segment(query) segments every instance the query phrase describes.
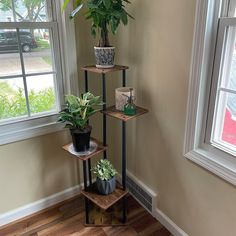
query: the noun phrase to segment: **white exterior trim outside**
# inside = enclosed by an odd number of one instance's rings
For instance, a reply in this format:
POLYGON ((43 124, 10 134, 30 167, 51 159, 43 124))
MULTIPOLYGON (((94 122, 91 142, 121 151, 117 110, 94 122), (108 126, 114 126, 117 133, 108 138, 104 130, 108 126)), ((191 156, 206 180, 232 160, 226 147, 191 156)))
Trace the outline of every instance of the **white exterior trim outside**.
POLYGON ((212 62, 209 58, 213 58, 214 48, 211 47, 215 45, 216 28, 214 24, 217 15, 216 8, 220 9, 220 0, 197 0, 194 38, 192 54, 192 62, 190 76, 189 92, 188 101, 184 150, 184 156, 215 174, 236 186, 236 162, 235 158, 231 158, 226 153, 216 150, 208 144, 204 143, 206 122, 207 118, 207 111, 204 104, 208 104, 210 98, 206 96, 207 87, 209 86, 209 78, 207 81, 207 77, 211 76, 212 66, 212 62))

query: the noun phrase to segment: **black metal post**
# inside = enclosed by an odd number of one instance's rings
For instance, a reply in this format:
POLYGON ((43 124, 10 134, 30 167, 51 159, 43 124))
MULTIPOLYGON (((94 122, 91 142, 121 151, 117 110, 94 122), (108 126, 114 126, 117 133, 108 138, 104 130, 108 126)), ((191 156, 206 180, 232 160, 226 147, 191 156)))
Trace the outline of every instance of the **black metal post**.
MULTIPOLYGON (((87 160, 83 161, 83 166, 84 182, 84 188, 86 192, 88 190, 87 181, 87 165, 86 161, 87 160)), ((86 224, 89 224, 89 202, 87 198, 85 196, 85 206, 86 220, 86 224)))
MULTIPOLYGON (((106 110, 106 78, 104 73, 102 73, 102 84, 103 96, 103 100, 104 104, 103 106, 103 110, 106 110)), ((106 146, 107 144, 106 129, 107 125, 106 120, 106 116, 107 115, 103 114, 103 145, 106 146)), ((104 159, 107 159, 107 154, 105 150, 104 153, 104 159)))
MULTIPOLYGON (((91 171, 91 161, 89 158, 88 163, 88 169, 89 181, 89 185, 92 185, 92 175, 90 169, 91 171)), ((86 71, 84 72, 85 84, 85 92, 88 92, 88 71, 86 71)), ((89 120, 88 123, 89 125, 89 120)))
POLYGON ((123 189, 126 190, 126 122, 124 121, 122 121, 122 181, 123 189))
POLYGON ((83 168, 84 182, 84 188, 86 192, 88 190, 87 181, 87 164, 85 159, 83 162, 83 168))
POLYGON ((86 71, 84 72, 85 80, 85 92, 88 92, 88 71, 86 71))
MULTIPOLYGON (((122 180, 123 190, 126 190, 126 124, 123 120, 122 122, 122 180)), ((123 223, 126 223, 127 217, 127 200, 126 196, 122 199, 123 207, 123 223)), ((122 73, 122 86, 125 87, 126 85, 126 70, 123 70, 122 73)))
POLYGON ((122 86, 125 87, 126 85, 126 70, 123 70, 122 73, 122 86))
POLYGON ((88 159, 88 166, 89 180, 89 186, 93 185, 92 184, 92 180, 91 167, 91 159, 88 159))

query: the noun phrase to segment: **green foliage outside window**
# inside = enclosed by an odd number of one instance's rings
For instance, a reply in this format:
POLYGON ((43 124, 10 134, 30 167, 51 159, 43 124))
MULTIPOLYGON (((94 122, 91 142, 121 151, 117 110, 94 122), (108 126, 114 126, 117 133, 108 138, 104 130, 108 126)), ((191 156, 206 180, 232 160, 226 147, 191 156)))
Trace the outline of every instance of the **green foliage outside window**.
MULTIPOLYGON (((4 119, 17 117, 25 115, 27 115, 27 109, 25 96, 24 91, 22 88, 18 88, 18 90, 16 90, 12 89, 9 84, 5 82, 1 82, 3 83, 0 83, 0 92, 1 90, 0 99, 0 119, 4 119)), ((28 96, 29 97, 30 109, 32 114, 49 111, 55 108, 56 101, 55 100, 55 96, 53 88, 48 88, 43 90, 39 91, 30 90, 28 96)))

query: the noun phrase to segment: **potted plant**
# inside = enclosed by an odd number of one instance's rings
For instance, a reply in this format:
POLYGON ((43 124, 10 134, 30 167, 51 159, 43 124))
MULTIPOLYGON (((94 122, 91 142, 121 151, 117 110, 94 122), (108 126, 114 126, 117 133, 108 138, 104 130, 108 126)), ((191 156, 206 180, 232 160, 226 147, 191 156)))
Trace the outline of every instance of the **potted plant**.
MULTIPOLYGON (((98 46, 94 46, 96 62, 96 67, 101 68, 110 68, 114 66, 114 62, 115 48, 110 45, 108 34, 109 34, 109 29, 115 35, 118 27, 121 22, 126 26, 128 22, 128 17, 134 18, 125 10, 125 4, 130 3, 130 0, 86 0, 85 4, 87 8, 86 14, 85 15, 86 19, 91 20, 91 34, 95 37, 98 33, 100 36, 98 46)), ((70 14, 72 19, 80 10, 83 6, 83 0, 76 0, 76 9, 70 14)), ((64 3, 63 9, 65 9, 70 0, 65 0, 64 3)))
POLYGON ((111 193, 115 190, 116 186, 116 176, 117 172, 114 168, 112 164, 106 159, 101 159, 101 160, 97 162, 97 164, 90 170, 95 174, 97 178, 96 181, 97 189, 100 194, 107 195, 111 193))
POLYGON ((62 123, 66 123, 65 128, 69 128, 72 136, 73 145, 76 152, 87 151, 90 147, 90 138, 92 127, 88 124, 88 120, 90 116, 99 111, 94 109, 95 106, 100 106, 104 104, 101 100, 100 96, 94 96, 92 93, 88 92, 79 97, 72 95, 66 95, 65 98, 66 103, 65 105, 65 109, 59 112, 58 122, 62 123))

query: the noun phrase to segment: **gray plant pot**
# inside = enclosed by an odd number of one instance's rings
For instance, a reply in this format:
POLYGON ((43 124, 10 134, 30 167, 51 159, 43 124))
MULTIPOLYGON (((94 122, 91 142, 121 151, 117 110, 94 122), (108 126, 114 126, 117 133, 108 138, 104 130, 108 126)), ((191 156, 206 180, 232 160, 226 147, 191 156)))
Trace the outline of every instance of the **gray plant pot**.
POLYGON ((97 190, 100 194, 105 195, 111 194, 115 189, 116 187, 116 177, 114 176, 113 178, 107 181, 104 181, 98 178, 97 178, 96 182, 97 188, 97 190))
POLYGON ((96 67, 99 68, 110 68, 114 67, 115 48, 116 47, 94 47, 96 62, 96 67))

